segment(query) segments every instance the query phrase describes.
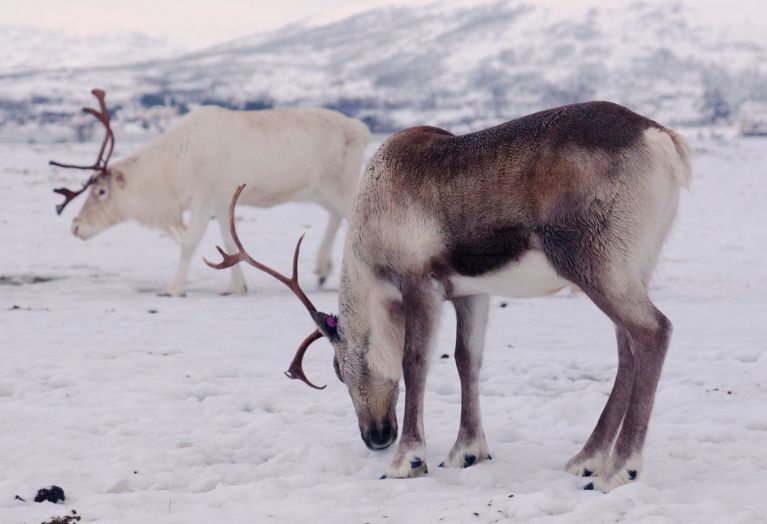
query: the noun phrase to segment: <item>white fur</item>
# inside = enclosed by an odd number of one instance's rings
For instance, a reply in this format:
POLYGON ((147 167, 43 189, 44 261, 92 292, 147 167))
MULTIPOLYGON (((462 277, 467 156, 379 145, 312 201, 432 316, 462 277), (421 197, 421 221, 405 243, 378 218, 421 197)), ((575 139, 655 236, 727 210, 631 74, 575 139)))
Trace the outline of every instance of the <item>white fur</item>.
POLYGON ((375 377, 398 381, 402 374, 402 361, 404 346, 404 318, 393 318, 392 309, 401 306, 402 296, 395 286, 387 282, 376 279, 372 284, 367 297, 370 321, 370 341, 367 359, 368 364, 375 377))
MULTIPOLYGON (((216 217, 222 225, 225 244, 231 244, 227 226, 229 204, 237 185, 248 184, 240 199, 240 204, 267 207, 291 201, 315 202, 329 211, 331 218, 318 258, 318 274, 324 278, 330 270, 330 248, 341 218, 348 215, 358 183, 363 151, 369 138, 369 131, 362 122, 348 118, 337 112, 323 109, 280 109, 260 111, 233 111, 211 106, 197 109, 182 119, 164 134, 128 158, 113 164, 108 182, 109 199, 98 199, 95 185, 73 225, 73 232, 85 240, 117 222, 131 219, 181 238, 182 250, 178 273, 167 289, 173 295, 184 293, 186 268, 211 216, 216 217), (190 210, 189 224, 184 225, 181 218, 184 210, 190 210), (122 173, 124 185, 117 184, 115 173, 122 173)), ((235 267, 233 273, 233 292, 245 292, 241 269, 235 267)))
POLYGON ((572 284, 559 276, 541 251, 533 250, 527 252, 517 261, 511 263, 498 270, 477 277, 459 276, 451 276, 452 291, 451 296, 465 296, 479 294, 499 295, 516 298, 525 298, 543 296, 554 293, 567 286, 572 284))
MULTIPOLYGON (((614 256, 623 258, 623 264, 613 264, 614 268, 630 268, 629 273, 611 274, 616 286, 626 297, 634 296, 638 290, 630 288, 626 281, 627 277, 632 282, 640 281, 647 287, 662 247, 675 218, 678 206, 680 189, 689 186, 691 178, 688 157, 679 155, 670 135, 666 132, 651 128, 645 131, 644 138, 646 150, 644 165, 645 176, 636 178, 638 184, 629 189, 631 195, 620 203, 620 215, 627 225, 626 230, 634 237, 627 252, 615 252, 614 256)), ((689 154, 689 150, 681 137, 677 137, 685 155, 689 154)))

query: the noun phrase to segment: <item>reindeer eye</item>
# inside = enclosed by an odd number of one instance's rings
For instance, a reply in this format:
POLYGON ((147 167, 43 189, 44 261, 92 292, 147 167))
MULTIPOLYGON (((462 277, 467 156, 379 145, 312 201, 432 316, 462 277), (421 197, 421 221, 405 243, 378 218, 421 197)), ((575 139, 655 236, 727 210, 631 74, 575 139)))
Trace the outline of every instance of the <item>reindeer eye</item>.
POLYGON ((340 368, 337 357, 335 355, 333 358, 333 363, 335 371, 336 374, 339 380, 343 383, 344 381, 341 374, 340 368))
POLYGON ((98 195, 101 196, 102 196, 106 194, 106 189, 102 188, 100 190, 99 188, 98 195))

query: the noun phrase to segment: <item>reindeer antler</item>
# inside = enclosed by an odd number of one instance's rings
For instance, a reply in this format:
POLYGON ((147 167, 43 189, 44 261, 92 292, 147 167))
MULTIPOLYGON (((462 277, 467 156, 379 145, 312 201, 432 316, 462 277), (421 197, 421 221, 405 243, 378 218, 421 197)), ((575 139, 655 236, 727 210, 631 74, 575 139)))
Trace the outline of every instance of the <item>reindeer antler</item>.
POLYGON ((301 380, 311 387, 320 390, 325 389, 327 385, 319 386, 314 385, 306 376, 303 370, 302 363, 303 357, 309 346, 315 341, 324 336, 319 329, 315 329, 302 343, 299 347, 288 369, 284 373, 288 378, 301 380))
MULTIPOLYGON (((298 240, 295 248, 292 265, 292 274, 290 278, 251 257, 243 246, 236 231, 234 213, 238 199, 245 188, 244 184, 239 186, 233 196, 229 210, 230 232, 238 251, 232 254, 227 253, 219 246, 215 247, 224 259, 219 264, 213 263, 204 258, 203 259, 207 265, 215 269, 226 269, 240 262, 245 262, 268 274, 282 283, 292 290, 312 315, 318 311, 300 287, 298 280, 298 260, 300 249, 304 236, 302 235, 298 240)), ((303 357, 310 344, 325 335, 318 329, 308 336, 299 347, 285 375, 292 379, 299 379, 315 389, 323 389, 327 386, 319 387, 310 382, 303 371, 302 364, 303 357)))
POLYGON ((56 212, 60 215, 69 202, 85 191, 88 187, 94 183, 99 176, 107 172, 108 164, 114 148, 114 135, 110 123, 110 114, 105 102, 105 92, 100 89, 94 89, 90 92, 97 98, 100 110, 86 107, 82 109, 83 112, 93 115, 105 128, 105 135, 95 162, 91 165, 77 165, 60 163, 55 161, 49 161, 50 165, 66 168, 88 170, 95 171, 83 185, 81 189, 76 191, 65 188, 57 188, 53 191, 66 197, 64 202, 56 206, 56 212))

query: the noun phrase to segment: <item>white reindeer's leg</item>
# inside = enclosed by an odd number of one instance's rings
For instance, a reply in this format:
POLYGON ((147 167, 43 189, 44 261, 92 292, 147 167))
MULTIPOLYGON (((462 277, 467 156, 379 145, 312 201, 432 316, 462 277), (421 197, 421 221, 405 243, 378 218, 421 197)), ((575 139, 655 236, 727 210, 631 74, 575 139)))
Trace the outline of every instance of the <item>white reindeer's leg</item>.
POLYGON ((631 300, 626 300, 625 296, 612 296, 608 293, 603 294, 586 291, 589 295, 620 327, 628 332, 631 340, 630 344, 634 360, 634 379, 626 411, 620 431, 609 459, 599 477, 585 486, 585 489, 596 489, 606 492, 637 478, 642 468, 642 452, 658 382, 670 339, 672 328, 671 322, 652 304, 646 294, 638 293, 631 300))
POLYGON ((634 360, 630 345, 631 341, 630 336, 626 330, 616 325, 619 358, 618 369, 612 390, 606 404, 592 433, 584 446, 566 465, 566 470, 573 474, 586 477, 600 474, 608 460, 612 446, 626 412, 634 380, 634 360))
MULTIPOLYGON (((223 209, 216 212, 216 219, 219 225, 220 230, 224 246, 228 253, 233 253, 237 250, 230 231, 229 218, 229 209, 223 209)), ((227 295, 232 294, 243 295, 247 293, 247 287, 245 278, 242 269, 238 263, 230 268, 230 283, 228 289, 222 294, 227 295)))
POLYGON ((180 261, 175 276, 165 290, 164 296, 184 296, 185 292, 188 268, 192 257, 207 227, 209 219, 209 214, 201 210, 192 210, 190 216, 184 236, 181 242, 181 246, 180 261))
POLYGON ((332 268, 332 248, 333 242, 339 228, 341 221, 341 216, 334 210, 330 208, 326 208, 329 213, 329 220, 318 251, 315 273, 318 275, 318 286, 322 286, 331 272, 332 268))
POLYGON ((468 467, 476 463, 490 458, 481 420, 479 393, 479 378, 488 316, 489 298, 486 294, 452 299, 456 312, 457 327, 455 357, 461 384, 461 415, 458 436, 446 460, 439 466, 450 467, 468 467))
POLYGON ((428 472, 426 461, 423 419, 423 406, 426 376, 432 339, 439 316, 440 299, 434 291, 430 283, 416 282, 407 282, 401 288, 406 321, 403 361, 403 373, 406 392, 402 434, 397 449, 386 474, 381 478, 390 477, 402 478, 420 476, 428 472))

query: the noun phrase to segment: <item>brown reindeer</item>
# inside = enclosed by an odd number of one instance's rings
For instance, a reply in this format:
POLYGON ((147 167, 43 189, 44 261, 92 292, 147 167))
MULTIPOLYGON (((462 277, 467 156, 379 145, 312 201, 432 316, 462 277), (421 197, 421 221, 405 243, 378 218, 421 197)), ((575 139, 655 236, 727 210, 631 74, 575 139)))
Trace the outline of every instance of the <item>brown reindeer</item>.
MULTIPOLYGON (((478 381, 488 314, 488 294, 522 298, 549 294, 571 284, 579 287, 616 325, 619 361, 615 384, 597 424, 582 450, 569 461, 565 469, 581 476, 597 476, 586 488, 607 491, 636 478, 641 467, 641 455, 659 377, 671 334, 671 322, 649 301, 648 282, 677 211, 680 189, 690 184, 689 150, 680 135, 617 104, 593 101, 542 111, 493 128, 461 136, 433 127, 408 128, 390 137, 374 155, 361 182, 351 216, 342 265, 338 318, 326 315, 307 305, 318 328, 302 345, 291 368, 293 377, 305 379, 299 362, 308 344, 325 334, 334 347, 336 372, 349 389, 364 442, 372 449, 386 449, 397 437, 395 408, 402 375, 406 394, 402 437, 385 477, 415 477, 427 472, 422 414, 425 382, 441 301, 451 300, 457 315, 456 361, 461 383, 462 410, 458 437, 443 466, 466 467, 490 457, 480 418, 478 381)), ((217 267, 227 267, 243 259, 254 264, 239 243, 240 255, 228 257, 217 267)))

